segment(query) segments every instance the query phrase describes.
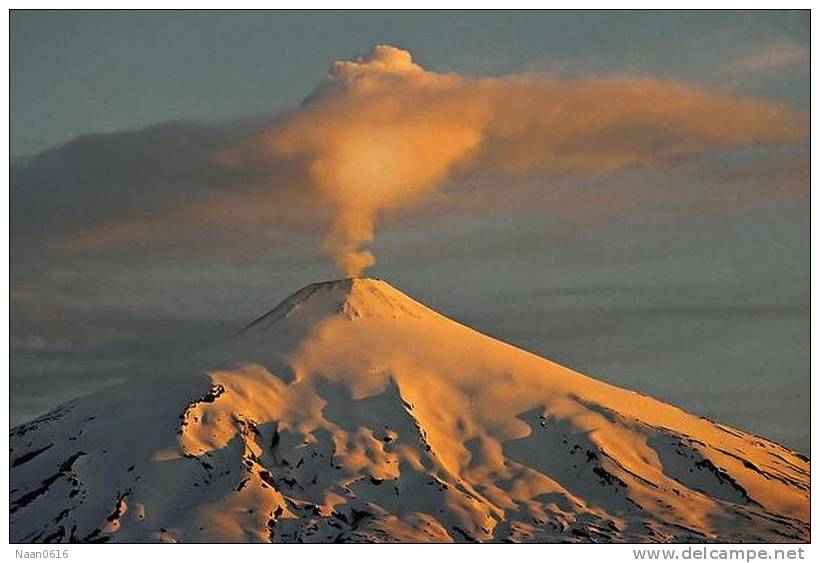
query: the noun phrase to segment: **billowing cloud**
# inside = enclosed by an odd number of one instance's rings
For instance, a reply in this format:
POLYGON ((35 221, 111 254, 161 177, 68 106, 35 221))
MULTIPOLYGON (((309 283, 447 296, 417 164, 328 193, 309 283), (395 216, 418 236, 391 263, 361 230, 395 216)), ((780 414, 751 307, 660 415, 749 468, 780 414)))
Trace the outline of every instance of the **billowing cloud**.
POLYGON ((563 81, 542 79, 530 75, 478 78, 432 72, 415 63, 408 52, 382 44, 361 60, 337 62, 305 103, 264 132, 221 154, 222 161, 237 168, 262 162, 273 168, 298 161, 304 181, 332 211, 333 217, 324 247, 344 275, 358 275, 375 260, 364 246, 373 240, 376 220, 384 211, 414 203, 430 194, 446 180, 478 173, 499 178, 498 189, 504 189, 504 177, 538 176, 546 179, 582 175, 600 175, 631 167, 660 167, 706 150, 741 146, 756 142, 793 142, 806 135, 805 118, 775 103, 708 91, 690 84, 645 78, 597 78, 563 81))
POLYGON ((590 207, 590 198, 607 202, 608 211, 629 207, 629 200, 652 197, 651 187, 606 189, 617 184, 606 180, 632 170, 658 169, 691 161, 693 156, 764 143, 792 143, 806 138, 808 118, 775 102, 710 90, 694 84, 644 77, 591 77, 568 80, 525 74, 492 77, 473 77, 430 71, 417 64, 406 50, 379 45, 364 58, 334 63, 327 76, 299 107, 276 117, 253 118, 225 125, 170 124, 130 133, 87 137, 11 166, 12 236, 17 242, 31 234, 57 239, 61 248, 84 250, 151 241, 218 239, 228 233, 311 232, 329 222, 323 248, 345 275, 358 275, 375 260, 366 245, 373 240, 377 220, 387 213, 429 200, 443 186, 457 187, 446 213, 497 206, 497 202, 526 198, 553 207, 590 207), (586 182, 602 189, 573 192, 572 186, 586 182), (532 198, 535 189, 546 197, 532 198))

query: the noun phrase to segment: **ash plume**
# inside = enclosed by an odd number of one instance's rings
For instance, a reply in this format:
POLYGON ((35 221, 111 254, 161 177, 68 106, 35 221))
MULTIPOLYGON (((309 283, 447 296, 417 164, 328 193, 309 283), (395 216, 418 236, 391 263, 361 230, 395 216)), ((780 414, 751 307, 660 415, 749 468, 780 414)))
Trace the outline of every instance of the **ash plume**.
POLYGON ((376 260, 366 246, 374 240, 377 219, 388 211, 413 204, 432 194, 446 181, 476 173, 498 177, 498 191, 514 177, 539 177, 544 181, 569 176, 598 176, 630 167, 658 167, 670 165, 696 153, 758 142, 792 142, 802 139, 807 130, 804 117, 777 103, 708 90, 697 85, 662 79, 639 77, 559 79, 526 74, 479 78, 429 71, 415 62, 408 51, 381 44, 363 58, 333 63, 329 73, 299 108, 292 111, 263 132, 223 152, 222 161, 239 166, 251 162, 297 171, 292 181, 306 187, 333 214, 323 248, 344 276, 358 276, 376 260))

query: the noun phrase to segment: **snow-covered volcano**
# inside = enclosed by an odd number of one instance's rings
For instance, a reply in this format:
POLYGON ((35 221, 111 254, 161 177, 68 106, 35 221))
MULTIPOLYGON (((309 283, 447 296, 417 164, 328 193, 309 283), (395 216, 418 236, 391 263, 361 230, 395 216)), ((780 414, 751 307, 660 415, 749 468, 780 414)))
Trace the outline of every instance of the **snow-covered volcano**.
POLYGON ((592 379, 460 325, 422 305, 380 280, 350 279, 307 286, 240 333, 229 346, 191 360, 191 373, 162 373, 152 380, 140 379, 64 404, 49 414, 11 430, 11 540, 18 542, 76 541, 183 542, 323 542, 402 541, 424 542, 801 541, 809 539, 809 459, 770 441, 693 415, 660 401, 592 379))

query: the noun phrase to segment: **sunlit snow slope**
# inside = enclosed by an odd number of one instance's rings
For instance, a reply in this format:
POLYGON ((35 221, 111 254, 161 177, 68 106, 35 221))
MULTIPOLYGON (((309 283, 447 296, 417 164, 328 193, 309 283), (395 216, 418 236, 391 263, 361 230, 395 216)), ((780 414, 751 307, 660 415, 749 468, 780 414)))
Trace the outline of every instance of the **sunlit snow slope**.
POLYGON ((152 380, 140 379, 66 404, 47 415, 11 430, 11 540, 19 542, 118 541, 139 542, 322 542, 407 541, 418 542, 807 541, 809 537, 809 459, 770 441, 703 419, 651 398, 597 381, 474 331, 426 308, 380 280, 349 279, 307 286, 239 334, 231 345, 191 359, 192 373, 162 373, 152 380))

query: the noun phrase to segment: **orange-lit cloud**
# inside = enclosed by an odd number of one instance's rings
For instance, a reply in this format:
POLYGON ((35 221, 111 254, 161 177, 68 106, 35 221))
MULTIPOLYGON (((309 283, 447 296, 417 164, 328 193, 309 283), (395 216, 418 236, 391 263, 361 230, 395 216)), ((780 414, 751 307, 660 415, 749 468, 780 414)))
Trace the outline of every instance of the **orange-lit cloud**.
MULTIPOLYGON (((425 202, 424 212, 442 217, 481 212, 514 202, 524 206, 543 208, 564 220, 603 221, 640 206, 642 202, 721 201, 719 206, 781 198, 780 171, 768 168, 747 183, 709 175, 701 182, 732 193, 701 198, 677 172, 691 170, 697 183, 697 156, 764 143, 790 143, 807 138, 808 117, 775 102, 709 90, 694 84, 643 77, 592 77, 570 80, 526 74, 484 78, 428 71, 416 63, 407 51, 379 45, 364 59, 338 62, 301 106, 275 118, 248 119, 220 126, 170 124, 135 132, 90 136, 12 166, 13 232, 15 239, 44 237, 61 250, 97 250, 112 247, 226 244, 235 251, 254 253, 291 233, 316 232, 329 222, 323 248, 345 275, 357 275, 375 260, 367 247, 375 235, 377 221, 389 213, 425 202), (657 181, 633 182, 635 173, 651 169, 657 181)), ((800 178, 790 183, 799 193, 800 178)))
POLYGON ((677 162, 699 152, 760 142, 794 142, 806 136, 806 118, 776 103, 706 90, 693 84, 647 78, 592 78, 580 80, 549 80, 530 75, 476 78, 427 71, 412 60, 410 53, 390 46, 377 46, 366 58, 334 63, 328 76, 302 105, 267 130, 219 154, 223 164, 236 167, 263 163, 276 168, 286 162, 334 214, 324 247, 342 273, 353 277, 375 262, 373 255, 363 247, 373 240, 376 220, 383 212, 411 204, 429 195, 448 179, 476 174, 498 178, 498 190, 513 177, 554 178, 601 175, 631 167, 658 167, 677 162))

